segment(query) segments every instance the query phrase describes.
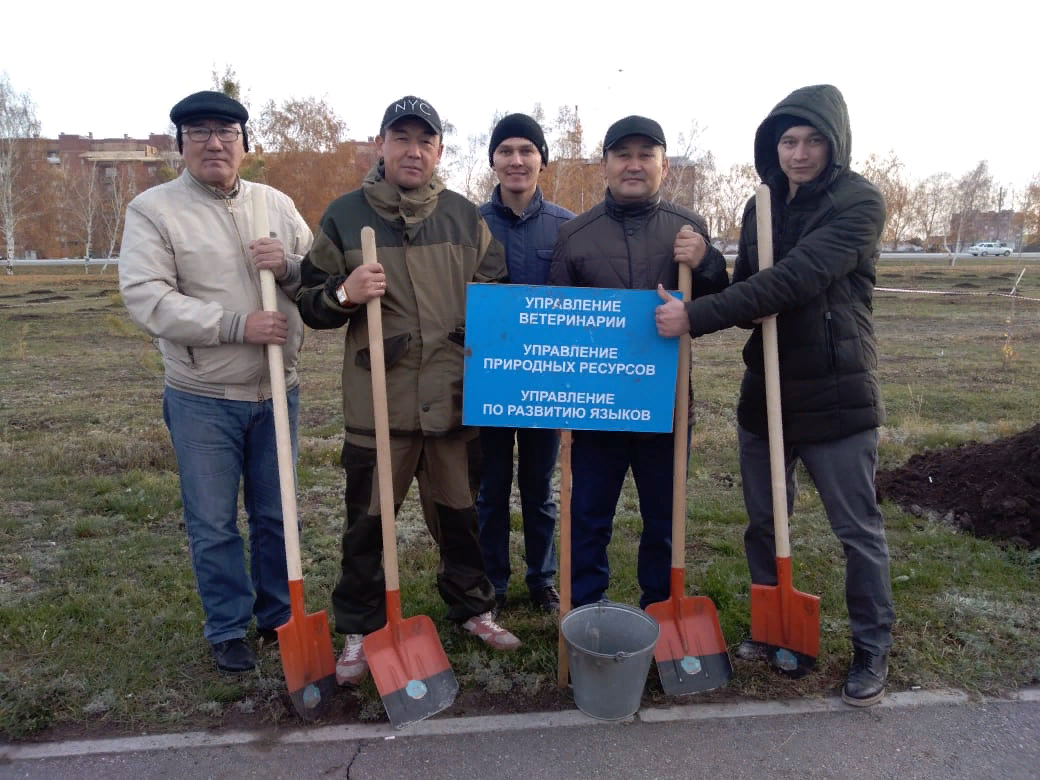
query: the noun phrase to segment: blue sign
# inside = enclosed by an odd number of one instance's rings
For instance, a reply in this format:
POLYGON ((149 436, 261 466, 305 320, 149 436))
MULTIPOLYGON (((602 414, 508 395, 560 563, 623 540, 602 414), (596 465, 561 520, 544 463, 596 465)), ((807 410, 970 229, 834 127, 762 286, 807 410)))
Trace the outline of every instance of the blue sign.
POLYGON ((653 312, 661 302, 656 290, 630 290, 498 284, 468 284, 463 415, 465 425, 651 432, 672 432, 679 339, 664 339, 657 335, 653 312))

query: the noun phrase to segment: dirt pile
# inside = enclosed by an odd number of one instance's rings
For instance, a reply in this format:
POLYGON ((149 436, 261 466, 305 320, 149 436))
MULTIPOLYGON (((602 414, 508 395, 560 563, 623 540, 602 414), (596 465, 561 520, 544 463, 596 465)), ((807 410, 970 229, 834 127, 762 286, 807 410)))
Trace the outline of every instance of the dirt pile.
POLYGON ((1040 548, 1040 423, 1027 431, 988 443, 971 442, 952 448, 913 455, 901 468, 879 471, 877 478, 877 491, 880 499, 893 501, 907 511, 919 514, 931 511, 978 537, 1017 544, 1033 549, 1040 548))

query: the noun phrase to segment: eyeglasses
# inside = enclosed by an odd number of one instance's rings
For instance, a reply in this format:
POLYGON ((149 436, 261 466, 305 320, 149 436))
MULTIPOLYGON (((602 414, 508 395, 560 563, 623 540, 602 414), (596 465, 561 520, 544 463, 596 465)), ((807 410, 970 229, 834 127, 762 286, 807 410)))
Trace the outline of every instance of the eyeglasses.
POLYGON ((215 134, 222 143, 233 143, 240 137, 241 131, 238 127, 230 126, 216 128, 198 127, 189 127, 184 130, 185 135, 192 141, 198 143, 204 143, 208 142, 211 136, 215 134))

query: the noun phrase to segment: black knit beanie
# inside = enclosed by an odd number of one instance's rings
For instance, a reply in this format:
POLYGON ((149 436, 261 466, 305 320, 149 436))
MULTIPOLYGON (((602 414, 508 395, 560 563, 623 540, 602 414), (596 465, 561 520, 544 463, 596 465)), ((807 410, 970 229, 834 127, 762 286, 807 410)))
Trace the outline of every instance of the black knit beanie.
POLYGON ((543 165, 547 164, 549 159, 548 149, 542 128, 532 117, 519 113, 515 113, 506 116, 499 121, 492 132, 489 145, 489 160, 492 167, 495 149, 505 140, 509 138, 524 138, 529 140, 533 143, 540 153, 543 165))
POLYGON ((775 117, 773 126, 774 146, 778 145, 780 140, 784 133, 792 127, 799 126, 808 126, 813 127, 818 130, 811 122, 804 118, 793 115, 781 114, 775 117))

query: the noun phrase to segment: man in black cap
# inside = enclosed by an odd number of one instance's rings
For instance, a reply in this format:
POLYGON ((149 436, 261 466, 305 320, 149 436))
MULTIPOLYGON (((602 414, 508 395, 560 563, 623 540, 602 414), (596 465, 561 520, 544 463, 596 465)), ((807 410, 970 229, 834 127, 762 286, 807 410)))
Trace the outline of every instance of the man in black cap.
MULTIPOLYGON (((703 218, 681 206, 661 200, 660 188, 668 169, 664 132, 656 121, 640 116, 628 116, 609 126, 604 140, 602 168, 607 184, 605 201, 561 227, 554 252, 550 283, 559 285, 635 289, 676 288, 678 281, 677 261, 693 267, 693 297, 718 292, 729 283, 724 258, 710 243, 703 218)), ((571 511, 572 523, 573 600, 577 606, 603 599, 610 580, 607 554, 616 506, 627 472, 631 467, 639 496, 643 525, 637 565, 641 607, 668 599, 671 550, 673 435, 618 432, 574 431, 572 449, 573 487, 571 511)))
MULTIPOLYGON (((877 343, 872 320, 872 296, 886 211, 882 196, 874 186, 851 169, 851 124, 842 94, 830 84, 798 88, 773 108, 755 133, 755 167, 772 194, 774 268, 759 271, 755 199, 746 204, 732 286, 722 293, 683 304, 667 295, 657 314, 658 332, 669 337, 689 331, 694 337, 775 315, 779 349, 783 435, 786 451, 788 512, 794 508, 796 462, 801 459, 816 487, 833 530, 842 543, 846 559, 846 596, 854 654, 842 695, 846 704, 869 707, 884 696, 894 616, 886 535, 874 488, 879 432, 884 416, 878 377, 877 343)), ((777 585, 762 333, 756 326, 744 349, 745 371, 737 411, 742 480, 749 524, 744 537, 752 583, 777 585)), ((736 655, 747 660, 766 660, 766 647, 748 639, 741 644, 736 655)))
POLYGON ((127 207, 119 268, 121 294, 133 320, 158 339, 165 370, 163 413, 177 455, 185 522, 196 581, 205 616, 204 632, 219 668, 232 673, 253 669, 256 655, 244 638, 254 615, 259 636, 274 642, 277 628, 288 620, 290 612, 270 378, 264 345, 282 345, 293 450, 295 454, 299 398, 296 365, 304 330, 294 302, 302 258, 313 236, 289 197, 268 186, 241 180, 237 173, 248 147, 245 106, 219 92, 196 92, 177 103, 170 112, 185 168, 179 178, 141 193, 127 207), (261 303, 259 271, 272 270, 278 282, 278 312, 264 312, 261 303), (253 202, 266 200, 271 237, 254 239, 253 202), (243 481, 250 542, 248 567, 238 523, 237 498, 243 481))
POLYGON ((402 504, 413 479, 417 479, 427 525, 441 552, 437 583, 451 620, 495 649, 512 650, 521 642, 494 621, 494 590, 486 575, 480 549, 471 475, 478 471, 479 431, 462 427, 462 392, 466 283, 504 280, 507 274, 501 245, 495 240, 475 205, 446 187, 435 171, 443 149, 441 119, 431 104, 409 95, 387 106, 376 141, 382 155, 359 189, 337 198, 327 208, 313 246, 303 262, 303 285, 298 296, 298 307, 309 327, 328 329, 346 326, 343 371, 343 403, 346 434, 341 458, 346 474, 346 520, 342 540, 341 574, 331 597, 337 632, 347 635, 336 669, 339 684, 358 684, 369 671, 363 648, 363 636, 386 625, 385 596, 366 302, 381 297, 394 504, 402 504), (364 225, 375 228, 379 263, 364 266, 359 233, 364 225))
MULTIPOLYGON (((543 612, 559 611, 559 596, 554 586, 556 567, 554 539, 557 509, 552 494, 552 477, 559 445, 559 432, 549 429, 482 428, 483 471, 477 504, 482 552, 489 577, 495 589, 496 611, 505 606, 508 581, 511 573, 509 557, 510 510, 509 505, 513 476, 514 438, 517 451, 517 478, 522 509, 527 585, 534 607, 543 612)), ((547 283, 553 248, 560 225, 574 217, 574 213, 544 199, 537 180, 548 163, 548 149, 541 126, 530 116, 518 113, 504 116, 492 131, 489 147, 489 162, 499 181, 490 200, 479 209, 496 239, 503 244, 511 283, 542 285, 547 283)))

